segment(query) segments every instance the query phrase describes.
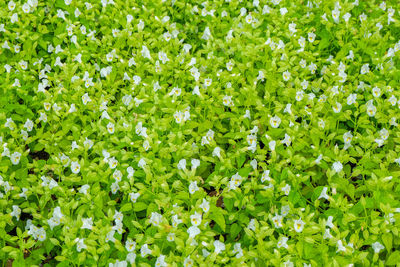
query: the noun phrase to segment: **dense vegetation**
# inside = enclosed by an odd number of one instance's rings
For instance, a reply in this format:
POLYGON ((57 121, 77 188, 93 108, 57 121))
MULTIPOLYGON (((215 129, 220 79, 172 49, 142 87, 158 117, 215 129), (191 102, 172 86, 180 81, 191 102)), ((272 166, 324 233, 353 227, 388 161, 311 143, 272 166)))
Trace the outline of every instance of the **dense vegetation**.
POLYGON ((400 17, 398 1, 246 0, 185 1, 181 0, 86 0, 8 0, 0 2, 0 258, 2 266, 173 266, 381 266, 400 263, 400 179, 400 134, 398 125, 400 102, 400 17))

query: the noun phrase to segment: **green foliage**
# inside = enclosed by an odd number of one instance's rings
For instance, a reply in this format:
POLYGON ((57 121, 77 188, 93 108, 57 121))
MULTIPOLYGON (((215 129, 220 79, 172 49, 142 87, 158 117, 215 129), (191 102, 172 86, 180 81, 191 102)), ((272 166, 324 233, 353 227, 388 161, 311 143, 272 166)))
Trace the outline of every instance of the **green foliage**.
POLYGON ((16 1, 6 0, 0 4, 0 266, 166 266, 358 266, 394 266, 400 263, 400 185, 400 134, 397 121, 400 104, 400 24, 399 1, 360 1, 224 0, 208 1, 156 0, 152 1, 96 0, 16 1))

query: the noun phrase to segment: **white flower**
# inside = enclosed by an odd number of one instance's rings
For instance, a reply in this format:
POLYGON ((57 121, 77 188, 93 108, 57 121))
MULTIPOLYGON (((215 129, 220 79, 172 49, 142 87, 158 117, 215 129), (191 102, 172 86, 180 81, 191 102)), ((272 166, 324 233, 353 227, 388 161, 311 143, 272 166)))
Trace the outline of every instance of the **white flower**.
POLYGON ((21 209, 16 205, 14 205, 12 206, 13 210, 10 214, 11 216, 16 217, 17 221, 19 221, 20 213, 21 215, 21 209))
POLYGON ((311 32, 312 33, 308 33, 308 39, 310 43, 313 43, 315 39, 316 35, 315 34, 311 32))
POLYGON ((393 94, 388 100, 392 106, 396 105, 397 101, 397 99, 393 94))
POLYGON ((369 64, 367 63, 368 64, 364 64, 361 68, 360 72, 361 74, 365 74, 369 72, 370 68, 369 70, 369 64))
POLYGON ((283 225, 282 226, 283 216, 276 214, 272 219, 272 220, 274 224, 275 228, 281 228, 283 225))
POLYGON ((137 200, 140 195, 140 194, 139 192, 135 193, 131 192, 130 194, 129 192, 129 196, 132 202, 135 203, 136 203, 137 200))
POLYGON ((191 256, 189 256, 185 258, 183 265, 185 267, 192 267, 193 265, 193 260, 189 257, 191 256))
POLYGON ((225 249, 225 244, 218 240, 215 240, 213 244, 215 248, 215 252, 218 254, 222 251, 226 250, 225 249))
POLYGON ((105 241, 105 242, 109 242, 110 241, 114 243, 115 243, 115 239, 116 240, 114 236, 115 232, 115 230, 113 229, 109 231, 106 236, 105 241))
POLYGON ((225 95, 223 99, 223 103, 224 105, 229 107, 234 105, 232 100, 232 96, 229 96, 225 95))
POLYGON ((348 133, 347 131, 344 135, 343 133, 343 139, 345 144, 350 144, 352 140, 353 136, 349 130, 348 133))
POLYGON ((11 16, 10 20, 12 24, 13 23, 18 22, 18 15, 19 14, 15 13, 11 16))
POLYGON ((218 147, 215 147, 212 153, 212 156, 217 156, 219 159, 221 156, 220 152, 221 154, 221 148, 217 146, 218 147))
POLYGON ((253 219, 255 218, 251 219, 247 227, 249 229, 255 231, 256 230, 255 223, 255 219, 253 219))
POLYGON ((158 53, 159 61, 160 59, 163 64, 164 64, 169 61, 169 58, 168 58, 166 53, 161 51, 158 53))
POLYGON ((357 95, 358 94, 350 94, 347 98, 347 103, 348 105, 352 105, 352 104, 356 103, 357 95))
POLYGON ((16 5, 14 1, 11 0, 8 4, 8 7, 10 11, 13 11, 14 10, 16 5))
POLYGON ((340 12, 336 7, 333 11, 332 9, 332 16, 333 20, 337 23, 339 23, 340 13, 340 12))
POLYGON ((367 111, 367 113, 370 117, 374 117, 376 113, 377 109, 372 103, 373 102, 368 102, 367 105, 366 113, 367 111))
POLYGON ((277 142, 273 140, 268 143, 270 144, 268 144, 271 151, 275 151, 276 143, 277 142))
POLYGON ((52 229, 55 227, 53 226, 58 226, 61 222, 64 216, 61 212, 61 210, 59 206, 57 206, 53 211, 53 217, 48 220, 47 220, 50 227, 52 229))
POLYGON ((71 164, 71 170, 73 173, 78 174, 80 171, 80 164, 76 161, 72 161, 71 164))
POLYGON ((198 187, 197 185, 197 181, 194 181, 190 183, 189 188, 189 193, 191 194, 193 194, 200 189, 198 187))
POLYGON ((351 14, 349 13, 347 13, 342 16, 346 23, 348 22, 351 16, 351 14))
POLYGON ((372 245, 372 247, 374 251, 374 253, 378 253, 383 249, 385 248, 382 244, 378 242, 374 242, 372 245))
POLYGON ((85 106, 89 101, 90 103, 91 99, 90 98, 88 94, 89 93, 85 93, 82 97, 82 101, 85 106))
POLYGON ((184 114, 180 111, 176 111, 174 114, 174 116, 176 123, 180 124, 181 123, 184 121, 184 114))
POLYGON ((193 238, 200 233, 200 229, 196 226, 192 226, 187 229, 187 233, 189 234, 189 238, 193 238))
POLYGON ((89 149, 91 149, 94 143, 94 142, 86 137, 85 136, 84 146, 88 148, 89 149))
POLYGON ((291 137, 287 134, 285 132, 285 136, 284 140, 283 140, 280 142, 287 145, 285 146, 290 146, 291 144, 291 137))
POLYGON ((383 140, 387 140, 389 136, 389 133, 387 129, 384 128, 380 130, 379 133, 380 136, 383 140))
POLYGON ((126 248, 128 252, 133 252, 135 250, 136 246, 136 242, 131 240, 132 239, 128 239, 126 242, 125 247, 126 248))
POLYGON ((169 233, 167 236, 167 241, 172 242, 175 240, 175 233, 169 233))
POLYGON ((127 168, 128 178, 129 178, 133 177, 135 170, 130 166, 128 167, 127 168))
POLYGON ((205 249, 203 247, 202 251, 204 259, 205 258, 209 256, 210 254, 210 252, 209 252, 205 249))
POLYGON ((113 123, 109 122, 107 125, 107 131, 111 134, 113 134, 115 130, 115 127, 113 123))
POLYGON ((175 229, 181 222, 182 224, 182 220, 178 218, 178 215, 173 215, 172 218, 172 225, 175 229))
POLYGON ((194 213, 196 214, 191 215, 190 218, 191 222, 193 226, 199 226, 201 224, 202 218, 201 214, 200 214, 196 212, 194 213))
MULTIPOLYGON (((126 261, 122 261, 116 260, 117 261, 113 264, 114 263, 109 263, 109 266, 107 267, 126 267, 128 266, 126 261)), ((106 1, 108 0, 102 0, 103 6, 104 6, 108 3, 106 1), (105 2, 106 4, 104 4, 105 2)), ((110 0, 108 1, 113 1, 111 0, 110 0)))
POLYGON ((243 255, 243 251, 241 247, 241 244, 239 243, 235 243, 234 246, 234 250, 233 248, 232 253, 237 253, 235 257, 238 258, 242 257, 243 255))
POLYGON ((154 224, 153 225, 153 226, 157 226, 160 225, 162 219, 162 215, 156 212, 152 212, 151 215, 150 219, 150 223, 154 224))
POLYGON ((298 41, 299 44, 302 49, 299 51, 303 51, 304 48, 306 44, 306 39, 302 36, 301 36, 298 41))
POLYGON ((330 233, 330 229, 328 228, 326 228, 324 233, 323 238, 325 239, 329 238, 328 239, 332 238, 332 235, 330 233))
POLYGON ((85 194, 86 196, 87 192, 87 190, 91 187, 87 184, 84 185, 80 188, 79 193, 85 194))
POLYGON ((317 165, 321 163, 320 162, 322 159, 323 155, 321 154, 320 154, 315 161, 315 162, 317 165))
POLYGON ((335 113, 339 113, 341 111, 342 107, 342 105, 340 103, 336 102, 336 106, 332 107, 332 108, 335 113))
MULTIPOLYGON (((27 199, 26 192, 29 190, 26 188, 22 188, 22 192, 19 194, 19 198, 20 196, 22 198, 23 196, 26 200, 27 199)), ((1 185, 1 181, 0 179, 0 183, 1 185)))
POLYGON ((328 216, 327 223, 326 221, 326 226, 331 227, 329 228, 334 228, 333 220, 333 216, 328 216))
POLYGON ((338 240, 337 243, 337 248, 338 246, 337 253, 340 251, 343 252, 346 252, 346 249, 343 245, 342 240, 338 240))
POLYGON ((270 119, 270 123, 271 127, 276 128, 278 128, 281 122, 281 119, 277 116, 276 115, 270 119))
POLYGON ((12 118, 7 118, 6 120, 6 124, 5 122, 4 126, 9 128, 11 130, 15 129, 14 128, 13 126, 14 122, 12 118))
POLYGON ((266 181, 270 181, 271 179, 270 175, 269 177, 270 171, 271 170, 265 170, 262 175, 261 180, 262 184, 263 183, 266 181))
POLYGON ((343 167, 342 163, 338 161, 337 161, 333 163, 332 167, 335 172, 338 173, 341 171, 342 171, 343 167))
POLYGON ((210 202, 208 201, 204 198, 203 197, 203 201, 200 205, 200 208, 205 212, 203 213, 207 213, 209 211, 210 207, 210 202))
POLYGON ((186 168, 186 159, 181 159, 178 164, 177 167, 179 170, 185 170, 186 168))
POLYGON ((286 194, 284 195, 289 195, 290 189, 291 191, 291 186, 288 184, 286 184, 285 187, 284 186, 281 190, 286 194))
POLYGON ((146 58, 151 59, 150 52, 147 47, 148 46, 142 46, 142 48, 141 53, 142 57, 146 58))
POLYGON ((297 220, 294 220, 294 228, 296 232, 302 232, 303 229, 305 224, 301 219, 301 218, 297 220))
POLYGON ((280 13, 283 17, 288 11, 286 7, 285 6, 284 8, 280 8, 280 13))
POLYGON ((284 81, 288 81, 290 79, 291 75, 289 71, 285 71, 284 73, 283 71, 283 79, 284 81))
MULTIPOLYGON (((108 161, 109 164, 109 168, 113 169, 118 165, 118 161, 114 158, 116 157, 111 157, 113 158, 109 158, 108 161)), ((104 157, 104 154, 103 155, 104 157)))
POLYGON ((246 118, 251 119, 250 112, 250 110, 246 110, 245 113, 246 114, 242 117, 246 118))
POLYGON ((243 177, 240 176, 238 172, 237 173, 233 175, 228 185, 229 190, 234 190, 240 186, 243 180, 243 177))
POLYGON ((247 141, 250 146, 257 146, 257 136, 252 134, 248 135, 247 136, 247 141))
POLYGON ((196 170, 199 165, 200 167, 200 160, 198 159, 192 159, 191 162, 192 168, 191 166, 192 170, 196 170))
POLYGON ((115 170, 113 174, 113 178, 117 181, 119 181, 117 182, 121 181, 122 177, 122 172, 119 170, 115 170))
POLYGON ((128 261, 131 265, 134 264, 136 258, 136 254, 132 252, 131 252, 127 254, 126 261, 128 261))
POLYGON ((81 252, 82 249, 87 249, 87 245, 84 244, 84 238, 80 239, 82 238, 78 238, 75 240, 77 243, 77 251, 80 252, 81 252))
POLYGON ((296 101, 301 101, 303 99, 304 95, 304 91, 301 90, 296 92, 296 98, 295 96, 296 101))
POLYGON ((112 182, 111 189, 112 194, 118 193, 116 192, 118 191, 120 187, 119 186, 118 181, 115 181, 113 184, 112 182))
POLYGON ((91 230, 93 225, 93 219, 91 218, 82 218, 82 224, 81 229, 87 229, 91 230))
POLYGON ((140 252, 141 250, 141 255, 143 258, 147 256, 147 255, 152 253, 152 251, 148 248, 148 244, 144 244, 144 246, 143 244, 141 248, 140 252))
POLYGON ((319 195, 318 199, 325 198, 327 200, 329 200, 329 196, 327 194, 327 189, 328 189, 327 187, 323 187, 323 191, 322 189, 320 196, 319 195))
POLYGON ((19 164, 21 156, 21 153, 19 152, 15 152, 12 154, 11 155, 10 159, 13 165, 15 165, 19 164))
POLYGON ((76 110, 75 104, 71 104, 70 108, 68 112, 71 113, 75 112, 76 110))
POLYGON ((44 241, 46 238, 46 232, 42 226, 41 228, 39 228, 36 232, 37 239, 40 241, 44 241))
POLYGON ((289 25, 289 30, 291 33, 292 34, 296 33, 297 31, 296 27, 296 23, 291 22, 289 25))
POLYGON ((288 249, 287 240, 288 242, 288 237, 284 236, 280 237, 280 238, 277 244, 278 249, 279 248, 283 247, 287 249, 288 249))
POLYGON ((142 158, 141 158, 138 163, 138 167, 143 168, 146 166, 146 161, 142 158))
POLYGON ((146 150, 144 151, 148 151, 150 149, 150 145, 148 140, 145 140, 143 143, 143 148, 146 150))
POLYGON ((377 98, 380 97, 381 93, 381 91, 379 87, 375 86, 372 90, 372 92, 373 96, 377 98))
POLYGON ((165 255, 163 255, 161 254, 157 259, 155 265, 157 267, 166 267, 167 265, 167 263, 165 261, 165 255))
POLYGON ((201 38, 205 40, 209 40, 211 37, 212 39, 211 32, 208 26, 205 28, 205 29, 203 34, 201 38))
POLYGON ((257 168, 257 161, 258 160, 254 159, 250 162, 250 164, 253 168, 255 171, 257 168))
POLYGON ((212 79, 208 78, 204 80, 204 86, 207 87, 211 85, 212 83, 212 79))
POLYGON ((376 138, 374 141, 378 144, 378 148, 379 147, 383 146, 384 142, 385 141, 379 138, 376 138))

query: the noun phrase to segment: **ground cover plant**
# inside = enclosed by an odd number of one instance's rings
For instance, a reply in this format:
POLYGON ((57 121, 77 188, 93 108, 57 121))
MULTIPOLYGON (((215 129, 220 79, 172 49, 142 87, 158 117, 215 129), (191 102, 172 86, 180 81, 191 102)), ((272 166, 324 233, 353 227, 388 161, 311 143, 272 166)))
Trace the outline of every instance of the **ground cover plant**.
POLYGON ((400 221, 400 134, 398 126, 400 102, 400 17, 398 1, 217 0, 213 1, 146 0, 4 0, 0 4, 0 266, 237 266, 392 266, 400 263, 399 225, 400 221))

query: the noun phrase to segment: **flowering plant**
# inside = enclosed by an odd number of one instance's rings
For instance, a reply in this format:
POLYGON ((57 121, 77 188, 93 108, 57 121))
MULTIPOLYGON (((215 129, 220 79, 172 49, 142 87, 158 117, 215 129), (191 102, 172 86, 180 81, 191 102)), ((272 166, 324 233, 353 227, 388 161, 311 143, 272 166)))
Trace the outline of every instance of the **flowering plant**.
POLYGON ((397 121, 400 105, 400 17, 398 1, 274 0, 226 0, 204 1, 160 0, 148 1, 98 0, 7 0, 0 2, 0 259, 2 266, 129 266, 226 266, 373 266, 395 265, 400 262, 400 134, 397 121))

